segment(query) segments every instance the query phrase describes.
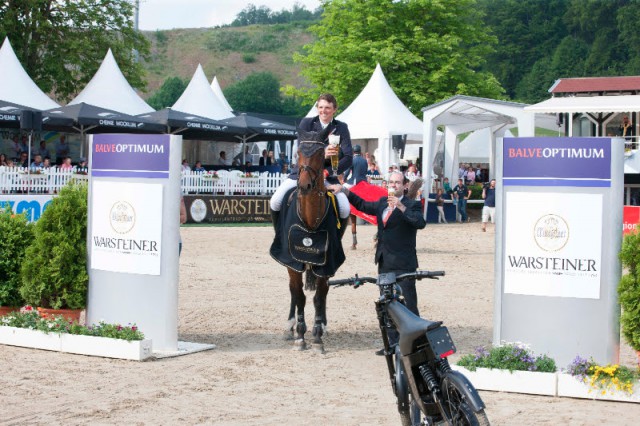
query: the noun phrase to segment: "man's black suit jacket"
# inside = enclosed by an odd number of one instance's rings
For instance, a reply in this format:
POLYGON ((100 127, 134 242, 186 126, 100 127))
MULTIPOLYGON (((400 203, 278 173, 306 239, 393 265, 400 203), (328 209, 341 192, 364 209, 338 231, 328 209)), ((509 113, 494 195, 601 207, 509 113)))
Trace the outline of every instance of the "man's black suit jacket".
POLYGON ((261 156, 259 160, 259 166, 263 166, 267 165, 268 166, 272 165, 272 162, 271 157, 267 157, 266 160, 266 165, 265 162, 265 157, 263 157, 261 156))
MULTIPOLYGON (((340 156, 339 165, 337 173, 339 175, 345 172, 352 165, 353 151, 349 130, 346 123, 333 119, 331 123, 329 123, 329 134, 332 133, 340 136, 340 156)), ((303 118, 298 126, 299 129, 307 132, 312 131, 318 132, 322 130, 322 126, 319 119, 319 116, 303 118)), ((296 166, 288 177, 292 179, 297 179, 298 170, 296 166)), ((325 164, 326 167, 330 167, 330 161, 326 159, 325 164)), ((328 137, 325 143, 328 144, 328 137)))
POLYGON ((376 215, 378 227, 378 239, 375 257, 375 262, 378 266, 379 272, 402 271, 415 271, 418 267, 418 262, 416 250, 416 237, 418 229, 423 229, 426 225, 423 215, 421 203, 404 196, 400 201, 406 208, 405 212, 401 212, 398 208, 394 209, 385 226, 383 222, 383 213, 387 206, 387 197, 383 197, 379 200, 372 202, 364 200, 357 195, 349 192, 348 197, 350 203, 358 210, 371 215, 376 215))

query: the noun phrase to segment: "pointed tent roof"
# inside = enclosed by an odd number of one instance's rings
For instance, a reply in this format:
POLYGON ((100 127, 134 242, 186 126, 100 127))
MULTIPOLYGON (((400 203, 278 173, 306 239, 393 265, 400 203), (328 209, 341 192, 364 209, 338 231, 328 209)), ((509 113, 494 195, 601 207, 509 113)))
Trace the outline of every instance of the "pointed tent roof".
POLYGON ((211 83, 211 88, 216 95, 220 100, 224 106, 228 109, 229 113, 233 111, 233 109, 227 101, 221 88, 218 81, 216 76, 215 75, 211 83))
POLYGON ((182 95, 171 108, 177 111, 197 115, 215 120, 219 120, 232 117, 235 115, 227 108, 213 91, 210 86, 201 65, 199 64, 189 84, 182 95))
POLYGON ((377 64, 375 71, 366 86, 346 110, 336 118, 347 123, 352 139, 362 139, 386 137, 393 135, 407 134, 409 140, 422 140, 423 124, 416 116, 411 113, 397 96, 386 80, 379 64, 377 64))
POLYGON ((2 70, 3 77, 0 81, 0 98, 1 100, 39 110, 44 110, 60 106, 48 97, 33 81, 26 72, 14 52, 8 38, 5 39, 0 50, 0 70, 2 70))
POLYGON ((136 115, 154 111, 135 91, 129 84, 119 68, 113 55, 111 49, 109 49, 100 67, 91 80, 78 96, 76 96, 68 105, 84 103, 119 112, 131 115, 136 115))

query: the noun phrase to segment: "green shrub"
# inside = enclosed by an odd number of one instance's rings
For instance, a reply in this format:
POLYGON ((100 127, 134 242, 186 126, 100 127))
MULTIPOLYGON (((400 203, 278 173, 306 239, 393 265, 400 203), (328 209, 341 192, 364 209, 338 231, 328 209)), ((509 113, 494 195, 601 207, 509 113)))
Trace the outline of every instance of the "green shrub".
POLYGON ((244 63, 253 63, 257 60, 256 59, 255 55, 249 53, 245 53, 244 55, 243 53, 242 59, 244 63))
POLYGON ((22 285, 20 291, 26 303, 44 308, 63 309, 82 309, 86 307, 88 278, 86 258, 87 214, 87 185, 82 183, 72 182, 61 190, 59 196, 54 198, 35 225, 33 243, 27 248, 21 271, 22 285))
POLYGON ((32 241, 33 235, 31 223, 26 219, 26 213, 18 215, 14 214, 8 205, 0 213, 0 306, 9 306, 14 307, 21 306, 25 303, 19 291, 21 284, 20 269, 24 259, 25 251, 32 241))
POLYGON ((623 266, 628 268, 628 272, 623 275, 617 289, 620 305, 622 309, 620 320, 623 335, 628 344, 636 351, 640 351, 640 280, 638 267, 640 264, 640 236, 637 232, 625 236, 619 256, 623 266))

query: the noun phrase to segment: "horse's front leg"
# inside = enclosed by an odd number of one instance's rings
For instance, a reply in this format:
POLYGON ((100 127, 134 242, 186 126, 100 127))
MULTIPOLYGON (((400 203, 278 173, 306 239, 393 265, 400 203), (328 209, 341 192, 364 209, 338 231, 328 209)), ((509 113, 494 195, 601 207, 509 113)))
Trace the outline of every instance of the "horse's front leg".
POLYGON ((327 283, 329 279, 325 278, 316 278, 316 290, 313 301, 314 301, 315 313, 315 321, 312 333, 314 337, 313 346, 313 351, 323 354, 325 353, 322 337, 325 332, 327 323, 326 312, 326 300, 329 288, 327 283))
POLYGON ((295 306, 297 310, 297 317, 295 325, 296 336, 294 342, 294 349, 298 350, 302 350, 306 349, 306 344, 304 339, 304 335, 306 332, 306 324, 304 318, 304 309, 306 301, 306 297, 303 291, 303 287, 302 274, 289 269, 290 284, 291 302, 290 321, 292 318, 292 312, 295 306))

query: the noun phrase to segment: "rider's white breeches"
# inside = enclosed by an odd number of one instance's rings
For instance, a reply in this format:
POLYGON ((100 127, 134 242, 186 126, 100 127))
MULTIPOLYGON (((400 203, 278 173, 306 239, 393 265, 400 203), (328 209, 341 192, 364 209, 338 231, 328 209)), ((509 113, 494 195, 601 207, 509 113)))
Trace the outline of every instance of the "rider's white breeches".
MULTIPOLYGON (((271 211, 280 211, 285 194, 291 189, 297 187, 297 181, 293 179, 285 179, 284 181, 271 197, 270 202, 271 211)), ((340 218, 344 219, 350 216, 350 206, 347 198, 344 193, 340 192, 341 193, 335 194, 337 199, 340 218)))

